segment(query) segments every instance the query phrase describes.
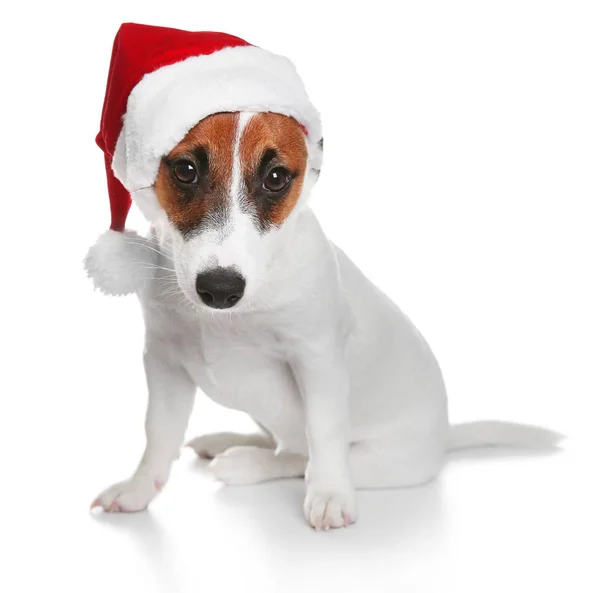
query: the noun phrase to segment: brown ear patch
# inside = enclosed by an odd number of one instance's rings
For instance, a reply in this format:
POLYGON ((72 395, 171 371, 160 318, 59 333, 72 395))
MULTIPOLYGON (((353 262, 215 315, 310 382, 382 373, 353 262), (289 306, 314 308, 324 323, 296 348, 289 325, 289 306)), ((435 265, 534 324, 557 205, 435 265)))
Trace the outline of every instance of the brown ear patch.
POLYGON ((226 215, 233 168, 234 148, 239 117, 239 113, 219 113, 208 117, 199 122, 171 152, 162 160, 154 187, 159 201, 172 223, 184 234, 188 233, 197 228, 207 219, 215 219, 226 215), (178 182, 173 173, 173 166, 180 160, 192 162, 198 173, 198 183, 186 185, 178 182))
POLYGON ((247 192, 247 200, 255 206, 259 225, 264 230, 282 224, 292 211, 300 196, 307 162, 307 149, 304 134, 298 122, 288 116, 272 113, 259 113, 250 118, 242 133, 239 151, 243 176, 247 192), (263 177, 273 167, 283 167, 291 173, 292 178, 288 189, 279 196, 271 196, 263 189, 263 177), (266 154, 273 155, 265 171, 261 165, 266 154))

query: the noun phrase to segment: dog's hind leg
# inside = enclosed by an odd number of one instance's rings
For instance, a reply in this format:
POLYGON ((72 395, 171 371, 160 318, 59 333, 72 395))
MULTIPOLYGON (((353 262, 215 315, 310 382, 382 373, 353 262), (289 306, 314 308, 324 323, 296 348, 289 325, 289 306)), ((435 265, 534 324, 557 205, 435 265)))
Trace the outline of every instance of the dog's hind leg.
POLYGON ((443 466, 445 458, 445 446, 437 439, 426 439, 412 442, 393 438, 386 439, 363 441, 352 445, 350 453, 350 465, 352 478, 356 488, 361 489, 396 488, 416 486, 429 482, 437 476, 443 466))
MULTIPOLYGON (((426 483, 436 477, 443 464, 445 453, 429 443, 400 443, 395 439, 382 439, 359 442, 352 445, 349 456, 352 479, 356 488, 363 489, 398 488, 415 486, 426 483)), ((308 460, 305 455, 283 452, 276 454, 274 448, 255 446, 234 446, 216 455, 209 466, 209 471, 222 482, 233 485, 248 485, 278 479, 304 477, 308 460)), ((245 435, 233 435, 240 438, 245 435)))
POLYGON ((186 446, 194 450, 199 457, 206 459, 212 459, 230 449, 234 447, 240 447, 247 446, 274 450, 276 446, 274 440, 270 435, 261 433, 251 434, 246 434, 227 432, 222 432, 199 436, 188 442, 186 446))

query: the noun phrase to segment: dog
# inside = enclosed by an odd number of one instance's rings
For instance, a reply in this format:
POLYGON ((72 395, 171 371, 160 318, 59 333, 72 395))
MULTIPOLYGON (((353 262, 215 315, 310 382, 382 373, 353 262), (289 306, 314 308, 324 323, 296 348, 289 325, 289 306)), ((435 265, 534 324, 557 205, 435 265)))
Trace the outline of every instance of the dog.
MULTIPOLYGON (((213 114, 199 121, 163 159, 154 186, 136 191, 133 197, 153 226, 146 239, 128 231, 121 274, 133 282, 142 307, 146 330, 144 361, 149 393, 146 423, 147 445, 138 468, 130 479, 105 489, 92 504, 110 512, 144 510, 167 482, 172 462, 178 457, 198 387, 218 404, 248 413, 262 430, 255 435, 211 434, 192 439, 189 445, 199 456, 212 459, 208 468, 224 484, 252 484, 273 479, 306 477, 304 515, 315 530, 345 527, 357 520, 355 489, 400 488, 425 484, 438 475, 450 450, 490 445, 555 446, 560 436, 542 428, 492 421, 449 426, 446 391, 439 365, 424 338, 393 302, 364 276, 345 253, 327 238, 307 201, 320 171, 309 162, 303 126, 289 116, 275 113, 242 111, 213 114)), ((93 266, 93 250, 87 260, 88 269, 93 266)))

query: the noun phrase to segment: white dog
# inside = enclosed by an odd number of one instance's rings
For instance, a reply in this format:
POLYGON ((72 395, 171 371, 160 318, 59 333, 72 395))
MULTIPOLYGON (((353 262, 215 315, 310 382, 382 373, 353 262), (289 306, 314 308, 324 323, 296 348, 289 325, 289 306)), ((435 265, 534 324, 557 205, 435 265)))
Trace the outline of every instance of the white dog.
MULTIPOLYGON (((358 270, 345 254, 328 240, 306 201, 319 171, 308 158, 305 134, 294 118, 272 113, 239 112, 214 114, 200 121, 161 162, 155 186, 134 192, 134 199, 154 227, 147 240, 127 232, 127 257, 118 251, 119 291, 135 291, 141 301, 146 327, 145 368, 150 392, 146 422, 147 446, 134 476, 105 490, 92 504, 108 511, 136 511, 145 508, 167 482, 172 461, 178 457, 197 388, 222 405, 248 413, 262 429, 262 433, 249 436, 229 433, 200 436, 189 444, 201 456, 213 459, 209 467, 216 477, 227 484, 249 484, 279 478, 306 476, 305 516, 312 527, 321 530, 349 525, 356 520, 355 488, 411 487, 429 481, 441 471, 448 450, 485 445, 551 446, 559 436, 543 429, 496 422, 448 426, 446 394, 440 369, 427 343, 400 310, 358 270)), ((113 290, 103 285, 94 261, 111 259, 110 239, 92 249, 85 263, 101 288, 113 290)))

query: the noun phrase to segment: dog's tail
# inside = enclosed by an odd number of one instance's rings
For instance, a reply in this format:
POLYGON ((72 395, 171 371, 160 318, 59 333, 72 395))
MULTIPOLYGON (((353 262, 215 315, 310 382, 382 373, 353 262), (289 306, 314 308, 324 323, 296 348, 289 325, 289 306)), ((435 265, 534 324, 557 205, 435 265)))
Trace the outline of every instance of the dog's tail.
POLYGON ((491 447, 511 447, 541 450, 555 449, 565 437, 558 433, 551 430, 536 426, 500 421, 477 421, 452 425, 450 428, 448 448, 449 452, 465 449, 491 447))

